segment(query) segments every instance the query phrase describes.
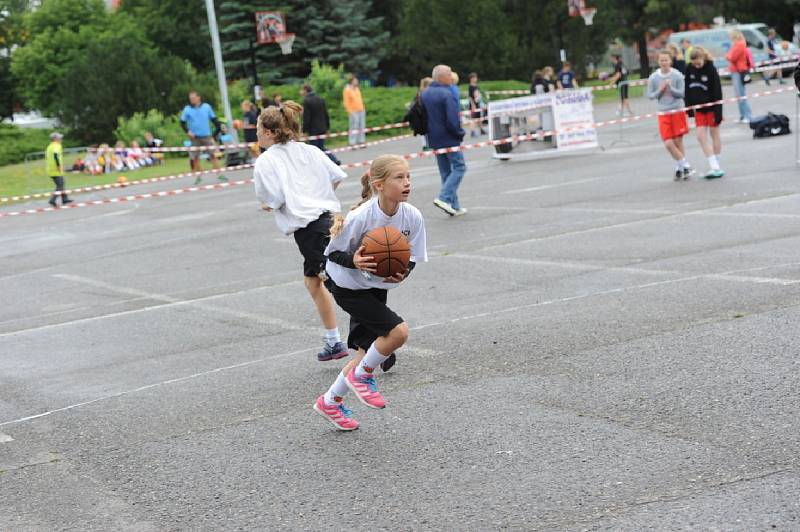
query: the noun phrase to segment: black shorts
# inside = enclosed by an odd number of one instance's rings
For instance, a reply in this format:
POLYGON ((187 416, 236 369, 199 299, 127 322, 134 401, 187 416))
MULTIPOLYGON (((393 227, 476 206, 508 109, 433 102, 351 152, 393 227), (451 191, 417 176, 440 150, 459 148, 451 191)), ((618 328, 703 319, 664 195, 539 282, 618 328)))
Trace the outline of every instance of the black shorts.
POLYGON ((623 85, 619 85, 620 94, 621 100, 624 100, 628 99, 628 90, 629 86, 627 83, 623 85))
POLYGON ((333 219, 330 212, 325 212, 316 220, 310 223, 304 228, 299 229, 294 232, 294 238, 304 259, 303 267, 304 277, 317 277, 320 273, 324 271, 326 259, 324 252, 330 240, 330 230, 333 223, 333 219))
POLYGON ((367 350, 378 337, 385 336, 404 320, 386 305, 388 290, 375 288, 363 290, 352 290, 339 287, 329 279, 326 285, 339 306, 350 315, 350 325, 347 343, 349 348, 356 350, 360 348, 367 350))

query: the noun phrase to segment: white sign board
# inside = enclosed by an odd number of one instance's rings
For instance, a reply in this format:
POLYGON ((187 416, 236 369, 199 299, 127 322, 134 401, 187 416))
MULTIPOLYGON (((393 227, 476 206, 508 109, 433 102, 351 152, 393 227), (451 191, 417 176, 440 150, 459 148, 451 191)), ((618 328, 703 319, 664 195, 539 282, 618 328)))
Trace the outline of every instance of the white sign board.
POLYGON ((561 151, 598 147, 597 132, 593 125, 594 121, 593 115, 592 92, 589 88, 576 90, 558 91, 554 93, 554 122, 555 128, 558 132, 556 140, 557 149, 561 151), (571 128, 579 128, 573 131, 563 131, 571 128))
POLYGON ((495 157, 505 159, 523 155, 538 156, 582 149, 595 148, 599 146, 593 116, 592 93, 591 89, 578 89, 552 92, 502 100, 489 103, 487 117, 489 121, 491 139, 496 140, 518 135, 526 135, 542 133, 533 140, 497 146, 495 157), (542 134, 556 129, 558 135, 552 136, 542 134))

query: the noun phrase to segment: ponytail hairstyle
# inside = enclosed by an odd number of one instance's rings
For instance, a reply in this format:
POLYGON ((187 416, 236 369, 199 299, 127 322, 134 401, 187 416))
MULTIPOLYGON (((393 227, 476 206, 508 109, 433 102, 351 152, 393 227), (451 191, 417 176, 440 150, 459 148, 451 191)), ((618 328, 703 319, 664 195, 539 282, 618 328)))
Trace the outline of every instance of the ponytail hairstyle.
MULTIPOLYGON (((376 157, 372 162, 368 171, 362 175, 361 180, 362 189, 361 192, 361 200, 349 210, 353 210, 359 207, 373 197, 375 192, 375 184, 379 182, 383 182, 388 178, 392 176, 394 171, 402 170, 406 170, 408 166, 407 160, 397 155, 388 154, 376 157)), ((331 237, 337 236, 342 230, 344 223, 344 217, 337 213, 331 228, 331 237)))
POLYGON ((299 140, 300 136, 300 121, 299 116, 303 109, 301 105, 293 101, 289 100, 278 106, 271 106, 264 109, 261 113, 258 120, 258 127, 271 132, 275 135, 275 143, 284 144, 291 140, 299 140))

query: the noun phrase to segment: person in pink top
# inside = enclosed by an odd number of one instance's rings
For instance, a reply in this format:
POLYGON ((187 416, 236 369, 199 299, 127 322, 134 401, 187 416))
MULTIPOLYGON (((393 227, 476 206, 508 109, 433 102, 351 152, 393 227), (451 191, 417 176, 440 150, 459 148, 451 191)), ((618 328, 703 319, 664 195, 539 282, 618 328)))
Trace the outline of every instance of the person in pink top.
MULTIPOLYGON (((752 66, 752 55, 748 48, 744 37, 741 31, 737 30, 731 30, 730 35, 732 46, 727 55, 735 96, 742 97, 746 96, 744 77, 750 70, 752 66)), ((752 118, 752 112, 749 103, 746 99, 741 99, 737 101, 740 114, 739 123, 749 123, 752 118)))

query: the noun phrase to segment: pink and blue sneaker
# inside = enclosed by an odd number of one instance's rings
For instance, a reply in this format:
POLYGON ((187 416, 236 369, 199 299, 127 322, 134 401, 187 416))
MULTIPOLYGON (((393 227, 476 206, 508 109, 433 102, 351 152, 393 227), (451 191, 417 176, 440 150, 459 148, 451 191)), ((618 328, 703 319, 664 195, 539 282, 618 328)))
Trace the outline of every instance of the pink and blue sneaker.
POLYGON ((347 385, 356 395, 359 400, 368 407, 379 409, 385 408, 386 404, 382 395, 378 392, 376 383, 373 374, 366 374, 360 378, 355 376, 355 367, 346 376, 346 381, 347 385))
POLYGON ((355 420, 349 417, 353 413, 341 403, 329 405, 325 402, 324 395, 320 395, 313 406, 315 411, 324 417, 338 429, 344 431, 351 431, 359 428, 359 423, 355 420))
POLYGON ((318 361, 322 362, 326 361, 335 360, 348 356, 349 352, 347 346, 341 341, 332 346, 326 343, 322 351, 317 354, 318 361))

